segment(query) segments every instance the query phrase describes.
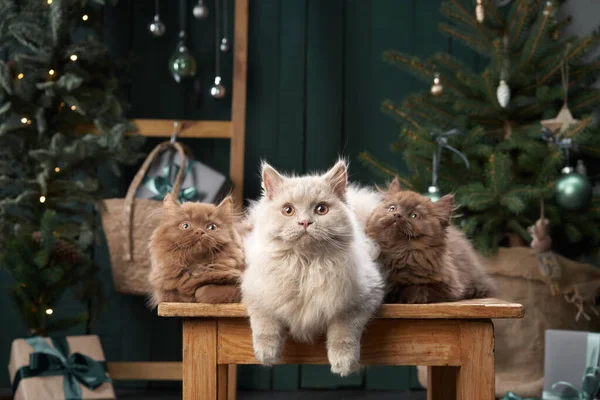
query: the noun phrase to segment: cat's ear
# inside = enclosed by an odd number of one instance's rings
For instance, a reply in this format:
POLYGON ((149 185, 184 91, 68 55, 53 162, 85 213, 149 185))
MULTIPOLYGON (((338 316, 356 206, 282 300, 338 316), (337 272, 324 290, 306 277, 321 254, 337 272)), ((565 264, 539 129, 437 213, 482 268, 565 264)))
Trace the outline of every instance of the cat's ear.
POLYGON ((444 228, 449 226, 451 222, 452 214, 454 210, 454 197, 452 194, 448 194, 439 199, 437 202, 433 203, 433 208, 441 223, 444 228))
POLYGON ((345 200, 346 196, 347 188, 347 165, 344 160, 340 160, 324 175, 324 179, 330 184, 334 192, 341 200, 345 200))
POLYGON ((395 193, 401 191, 401 186, 399 180, 397 176, 396 175, 390 184, 389 184, 388 188, 388 192, 393 193, 395 193))
POLYGON ((233 200, 231 196, 228 196, 225 198, 218 204, 217 209, 218 210, 219 214, 227 218, 231 218, 233 214, 233 200))
POLYGON ((166 210, 172 210, 176 209, 180 207, 180 205, 173 195, 171 193, 167 193, 163 201, 163 209, 166 210))
POLYGON ((263 161, 262 168, 262 186, 268 198, 272 199, 279 189, 283 183, 284 179, 276 170, 267 163, 263 161))

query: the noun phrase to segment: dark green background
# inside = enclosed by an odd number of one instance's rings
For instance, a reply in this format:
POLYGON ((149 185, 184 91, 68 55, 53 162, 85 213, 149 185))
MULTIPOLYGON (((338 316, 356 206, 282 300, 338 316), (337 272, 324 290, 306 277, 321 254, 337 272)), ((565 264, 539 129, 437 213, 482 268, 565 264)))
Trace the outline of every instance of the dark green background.
MULTIPOLYGON (((351 160, 351 179, 369 182, 374 178, 356 159, 360 151, 369 150, 384 161, 399 166, 400 158, 388 150, 398 132, 397 123, 379 111, 380 102, 387 97, 399 101, 409 92, 429 88, 406 73, 381 62, 382 51, 392 48, 419 55, 428 55, 437 51, 448 51, 476 66, 478 61, 475 55, 452 42, 438 32, 440 0, 250 0, 249 49, 245 181, 246 198, 255 198, 259 190, 258 171, 259 160, 266 159, 277 168, 298 173, 329 167, 341 153, 351 160)), ((178 13, 177 2, 161 0, 161 9, 168 33, 162 38, 151 37, 146 30, 153 13, 152 1, 121 0, 116 8, 108 13, 105 24, 105 37, 114 56, 133 60, 131 72, 122 78, 125 95, 131 106, 129 116, 138 118, 229 119, 230 97, 220 103, 205 95, 214 75, 214 20, 196 21, 188 14, 189 44, 199 62, 198 79, 177 85, 168 73, 167 61, 176 44, 178 13)), ((93 254, 103 268, 101 277, 110 301, 106 311, 99 315, 91 332, 100 336, 107 359, 111 361, 181 360, 181 329, 179 320, 159 318, 145 307, 143 298, 114 292, 106 247, 100 243, 93 254)), ((416 383, 414 371, 407 367, 389 368, 369 367, 364 375, 342 380, 330 376, 327 366, 278 366, 272 369, 242 366, 239 373, 240 387, 288 389, 348 386, 384 389, 408 389, 416 383)), ((1 271, 0 278, 0 364, 7 365, 11 340, 27 333, 6 293, 11 280, 1 271)), ((199 159, 227 173, 229 143, 225 140, 186 140, 199 159)), ((135 169, 131 168, 120 179, 106 174, 106 182, 112 196, 122 196, 135 169)), ((55 315, 75 312, 79 307, 66 296, 55 315)), ((231 53, 222 61, 226 85, 231 86, 231 53)), ((9 387, 8 374, 0 374, 0 387, 9 387)), ((159 140, 150 140, 145 149, 151 149, 159 140)), ((68 333, 82 334, 81 328, 68 333)), ((207 3, 214 11, 214 0, 207 3)))

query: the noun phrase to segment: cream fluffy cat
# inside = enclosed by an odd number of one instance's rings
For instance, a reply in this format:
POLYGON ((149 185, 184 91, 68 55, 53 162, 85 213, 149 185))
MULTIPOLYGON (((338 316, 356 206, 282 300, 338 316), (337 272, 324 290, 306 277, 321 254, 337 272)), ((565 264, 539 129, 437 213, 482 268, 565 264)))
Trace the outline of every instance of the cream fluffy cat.
POLYGON ((370 211, 369 207, 357 216, 352 210, 366 204, 376 204, 368 190, 347 187, 347 165, 340 160, 330 171, 320 176, 284 177, 266 163, 262 166, 263 196, 251 207, 249 218, 254 228, 246 238, 245 245, 247 269, 242 280, 242 301, 247 307, 252 328, 255 356, 262 364, 271 365, 279 361, 287 334, 299 341, 312 341, 318 334, 326 333, 328 355, 332 372, 345 376, 359 370, 360 342, 363 328, 382 302, 384 284, 375 261, 376 249, 363 232, 363 224, 370 211))

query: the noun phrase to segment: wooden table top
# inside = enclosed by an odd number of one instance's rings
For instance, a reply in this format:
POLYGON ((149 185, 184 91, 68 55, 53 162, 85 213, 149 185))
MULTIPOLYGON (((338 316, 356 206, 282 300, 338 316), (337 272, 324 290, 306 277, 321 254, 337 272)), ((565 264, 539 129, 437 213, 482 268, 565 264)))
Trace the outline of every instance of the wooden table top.
MULTIPOLYGON (((376 318, 381 319, 480 319, 503 318, 522 318, 524 314, 523 305, 492 298, 487 299, 477 299, 446 303, 422 304, 386 304, 382 305, 376 318)), ((205 317, 240 318, 248 317, 247 310, 243 304, 220 304, 184 303, 161 303, 158 307, 158 315, 164 317, 194 317, 201 318, 205 317)))

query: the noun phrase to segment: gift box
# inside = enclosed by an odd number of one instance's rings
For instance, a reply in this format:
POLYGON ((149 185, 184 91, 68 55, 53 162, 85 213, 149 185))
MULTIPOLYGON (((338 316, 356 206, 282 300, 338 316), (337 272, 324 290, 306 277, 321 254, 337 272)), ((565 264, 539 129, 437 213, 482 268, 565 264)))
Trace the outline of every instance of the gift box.
POLYGON ((600 385, 600 381, 597 377, 600 354, 600 334, 580 331, 560 330, 545 330, 545 347, 543 393, 543 399, 595 399, 600 385))
MULTIPOLYGON (((213 203, 222 200, 230 191, 232 186, 226 176, 186 155, 183 180, 178 196, 179 202, 194 201, 213 203)), ((136 193, 135 197, 156 200, 163 200, 167 193, 171 192, 174 184, 175 178, 181 167, 181 157, 175 149, 170 148, 157 155, 136 193)))
POLYGON ((9 365, 9 372, 15 400, 73 400, 94 399, 111 400, 116 398, 112 383, 106 371, 103 351, 98 337, 94 335, 86 336, 55 337, 49 338, 36 337, 13 340, 9 365))

